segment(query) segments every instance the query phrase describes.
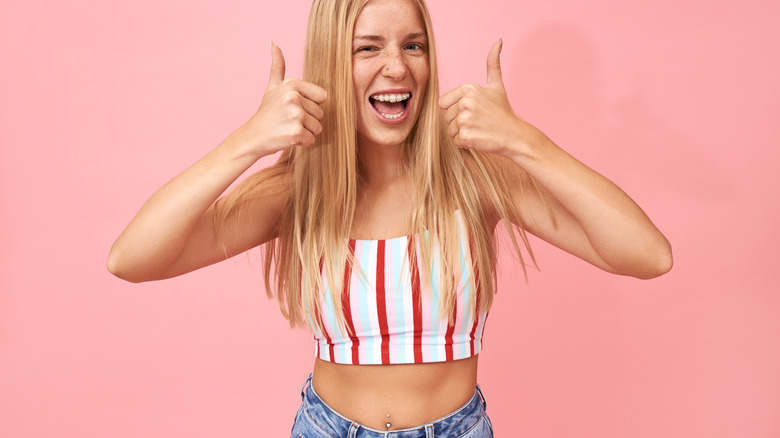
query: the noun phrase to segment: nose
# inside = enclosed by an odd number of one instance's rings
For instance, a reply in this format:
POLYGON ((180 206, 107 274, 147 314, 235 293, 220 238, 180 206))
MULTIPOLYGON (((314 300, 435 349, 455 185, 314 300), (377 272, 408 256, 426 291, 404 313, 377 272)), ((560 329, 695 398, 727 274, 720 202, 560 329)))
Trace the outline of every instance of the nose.
POLYGON ((385 53, 385 64, 382 71, 383 76, 397 80, 402 79, 406 76, 408 69, 403 58, 403 54, 399 51, 394 51, 391 53, 385 53))

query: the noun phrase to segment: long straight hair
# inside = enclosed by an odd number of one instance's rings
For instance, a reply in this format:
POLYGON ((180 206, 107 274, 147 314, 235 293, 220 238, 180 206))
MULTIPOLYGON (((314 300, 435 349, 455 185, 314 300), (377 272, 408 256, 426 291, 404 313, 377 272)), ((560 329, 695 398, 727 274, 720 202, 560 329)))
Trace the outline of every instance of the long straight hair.
MULTIPOLYGON (((360 187, 359 161, 357 151, 356 113, 352 74, 352 44, 355 22, 367 0, 314 0, 309 18, 304 59, 303 80, 316 84, 328 91, 328 98, 323 105, 322 132, 311 146, 291 148, 283 152, 276 164, 249 177, 217 205, 215 222, 218 231, 263 182, 285 175, 291 177, 290 198, 278 224, 278 237, 266 243, 263 248, 266 293, 275 298, 292 326, 306 325, 321 330, 320 305, 326 285, 335 308, 340 329, 345 330, 345 319, 340 305, 346 265, 356 263, 347 245, 360 187)), ((522 172, 518 167, 497 156, 456 148, 447 133, 438 104, 439 89, 435 45, 430 16, 424 0, 411 0, 417 7, 427 32, 430 73, 418 121, 403 146, 403 164, 415 186, 412 193, 414 208, 410 219, 412 244, 419 247, 419 266, 424 270, 421 279, 430 279, 433 260, 441 260, 437 265, 441 312, 452 321, 458 292, 455 279, 460 278, 461 226, 467 230, 471 265, 468 283, 479 290, 479 302, 468 303, 487 312, 492 303, 496 281, 497 244, 489 211, 502 220, 525 273, 518 235, 532 261, 533 256, 512 191, 510 172, 522 172)))

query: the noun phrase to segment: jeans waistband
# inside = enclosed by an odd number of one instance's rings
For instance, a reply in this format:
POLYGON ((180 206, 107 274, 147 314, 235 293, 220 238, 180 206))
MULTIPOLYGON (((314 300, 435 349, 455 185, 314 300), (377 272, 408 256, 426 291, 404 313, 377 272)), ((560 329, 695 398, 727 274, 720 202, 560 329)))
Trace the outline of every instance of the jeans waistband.
POLYGON ((389 431, 383 431, 370 428, 347 418, 328 406, 318 395, 311 384, 312 378, 311 373, 302 386, 301 391, 303 406, 310 418, 322 428, 337 436, 355 438, 430 438, 438 436, 459 436, 464 433, 484 415, 486 407, 486 401, 478 384, 472 398, 465 404, 448 415, 429 423, 412 428, 389 431))

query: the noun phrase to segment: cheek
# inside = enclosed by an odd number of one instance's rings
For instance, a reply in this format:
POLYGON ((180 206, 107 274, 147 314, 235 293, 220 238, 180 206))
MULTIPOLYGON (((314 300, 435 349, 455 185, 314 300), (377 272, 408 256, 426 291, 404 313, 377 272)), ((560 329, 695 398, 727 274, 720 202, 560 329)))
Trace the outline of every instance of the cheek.
POLYGON ((357 63, 353 65, 352 77, 353 81, 353 86, 355 93, 356 97, 360 98, 365 92, 370 84, 372 75, 371 76, 370 66, 365 65, 362 63, 357 63))
POLYGON ((415 65, 413 70, 416 82, 418 86, 425 87, 427 84, 430 74, 430 68, 427 60, 422 60, 415 65))
POLYGON ((422 76, 418 79, 418 81, 423 89, 427 88, 427 85, 429 80, 430 72, 426 70, 422 76))
POLYGON ((428 83, 430 75, 430 71, 426 62, 426 64, 419 69, 415 71, 415 80, 418 87, 420 87, 422 93, 424 94, 427 88, 428 83))

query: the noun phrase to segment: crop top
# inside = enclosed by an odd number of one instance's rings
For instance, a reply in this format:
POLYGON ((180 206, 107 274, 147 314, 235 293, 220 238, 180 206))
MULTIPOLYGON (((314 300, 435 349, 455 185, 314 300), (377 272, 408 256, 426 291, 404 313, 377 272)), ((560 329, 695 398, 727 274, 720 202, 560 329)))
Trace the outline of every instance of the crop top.
POLYGON ((345 283, 341 301, 348 331, 342 332, 338 327, 331 294, 327 287, 321 298, 319 316, 322 329, 314 329, 315 353, 322 360, 342 364, 405 364, 449 361, 471 357, 480 352, 487 313, 479 308, 479 287, 470 285, 471 262, 468 240, 461 223, 461 277, 458 281, 454 323, 450 325, 447 317, 440 318, 439 305, 438 274, 436 269, 431 270, 431 291, 422 290, 420 279, 422 272, 415 263, 410 263, 411 243, 407 236, 381 240, 349 240, 349 246, 360 269, 346 265, 345 283))

